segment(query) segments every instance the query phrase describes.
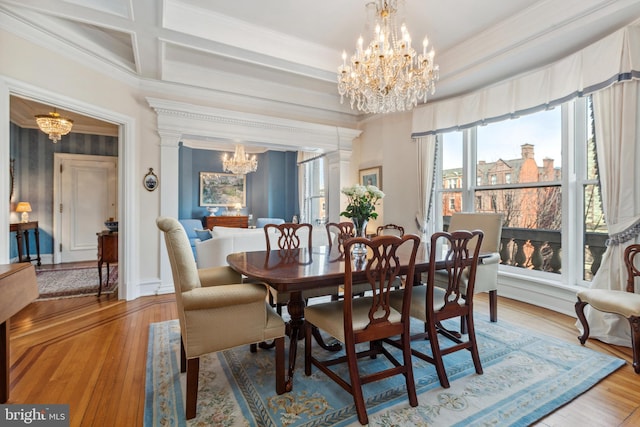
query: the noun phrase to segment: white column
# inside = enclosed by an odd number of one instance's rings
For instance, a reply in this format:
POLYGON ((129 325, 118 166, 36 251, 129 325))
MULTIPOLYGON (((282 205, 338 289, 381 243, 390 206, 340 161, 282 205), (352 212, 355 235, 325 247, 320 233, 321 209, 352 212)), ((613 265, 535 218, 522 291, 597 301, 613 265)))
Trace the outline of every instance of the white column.
MULTIPOLYGON (((160 137, 160 171, 155 172, 159 178, 160 202, 160 215, 169 217, 178 218, 179 208, 179 143, 182 136, 181 132, 159 131, 160 137)), ((174 291, 172 274, 169 260, 163 235, 161 236, 160 247, 160 275, 161 283, 157 293, 169 293, 174 291)))
POLYGON ((330 153, 326 156, 328 164, 328 174, 327 203, 328 207, 327 212, 329 222, 340 222, 340 213, 347 205, 346 196, 342 195, 341 189, 348 186, 353 185, 352 179, 351 162, 352 150, 341 149, 330 153))

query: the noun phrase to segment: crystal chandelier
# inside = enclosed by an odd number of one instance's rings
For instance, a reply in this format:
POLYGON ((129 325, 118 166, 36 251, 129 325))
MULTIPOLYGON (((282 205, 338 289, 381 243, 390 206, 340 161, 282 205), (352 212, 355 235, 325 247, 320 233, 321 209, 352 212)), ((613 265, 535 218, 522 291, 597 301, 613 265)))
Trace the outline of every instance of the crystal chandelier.
POLYGON ((236 145, 234 154, 232 158, 228 158, 226 153, 223 157, 223 168, 225 172, 230 172, 234 174, 245 174, 257 171, 257 160, 255 155, 250 158, 245 152, 243 145, 236 145))
POLYGON ((338 89, 342 104, 345 95, 350 98, 351 109, 355 107, 366 113, 384 113, 409 110, 416 106, 419 100, 427 101, 427 95, 435 93, 435 82, 439 76, 439 66, 434 64, 434 51, 432 47, 427 53, 428 39, 424 38, 422 53, 418 55, 411 45, 411 38, 403 22, 398 36, 396 18, 398 0, 377 0, 367 4, 368 9, 375 6, 375 24, 372 40, 364 49, 362 36, 358 39, 355 52, 348 63, 346 51, 342 55, 343 64, 338 68, 338 89))
POLYGON ((61 136, 66 135, 71 131, 73 124, 73 120, 60 116, 54 108, 54 112, 51 112, 47 115, 36 115, 35 117, 37 124, 41 131, 49 135, 49 138, 55 143, 61 139, 61 136))

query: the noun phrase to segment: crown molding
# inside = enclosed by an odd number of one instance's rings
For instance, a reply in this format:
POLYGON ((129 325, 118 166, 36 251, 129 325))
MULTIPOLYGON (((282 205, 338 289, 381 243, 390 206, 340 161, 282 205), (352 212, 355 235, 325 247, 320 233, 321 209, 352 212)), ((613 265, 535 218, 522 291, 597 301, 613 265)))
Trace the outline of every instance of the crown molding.
POLYGON ((231 144, 241 143, 278 149, 332 151, 339 148, 350 149, 353 140, 361 134, 361 130, 289 119, 202 106, 180 102, 148 97, 147 102, 157 112, 158 131, 180 132, 183 139, 227 141, 231 144))

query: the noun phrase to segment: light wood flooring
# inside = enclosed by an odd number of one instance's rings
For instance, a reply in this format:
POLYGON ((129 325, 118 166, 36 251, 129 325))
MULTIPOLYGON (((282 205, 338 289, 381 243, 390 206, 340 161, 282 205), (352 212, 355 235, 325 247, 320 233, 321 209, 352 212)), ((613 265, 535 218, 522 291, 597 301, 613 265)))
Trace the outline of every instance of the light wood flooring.
MULTIPOLYGON (((11 319, 11 391, 9 403, 43 404, 70 403, 71 426, 141 426, 143 421, 145 390, 145 369, 149 324, 177 317, 174 295, 144 297, 128 302, 106 295, 99 299, 94 296, 37 302, 33 303, 11 319)), ((577 399, 538 422, 536 426, 640 426, 640 375, 636 375, 629 363, 577 399)), ((574 318, 515 301, 499 298, 499 320, 523 326, 577 344, 577 332, 574 318)), ((587 347, 631 361, 630 348, 610 346, 590 339, 587 347)), ((477 310, 488 312, 487 294, 480 294, 476 299, 477 310)), ((304 375, 299 369, 296 375, 304 375)))

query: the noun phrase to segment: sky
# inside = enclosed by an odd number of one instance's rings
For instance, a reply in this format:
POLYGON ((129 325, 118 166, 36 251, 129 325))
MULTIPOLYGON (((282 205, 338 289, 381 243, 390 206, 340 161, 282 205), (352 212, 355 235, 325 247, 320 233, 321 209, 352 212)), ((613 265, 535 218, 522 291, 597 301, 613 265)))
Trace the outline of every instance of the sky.
MULTIPOLYGON (((556 167, 561 167, 561 108, 554 109, 524 116, 517 119, 509 120, 478 127, 478 160, 484 160, 488 163, 497 161, 499 159, 508 160, 521 158, 521 145, 526 143, 534 145, 534 153, 537 165, 541 166, 544 158, 552 158, 556 167)), ((456 132, 445 135, 444 142, 445 146, 443 164, 444 169, 462 167, 462 132, 456 132)))

